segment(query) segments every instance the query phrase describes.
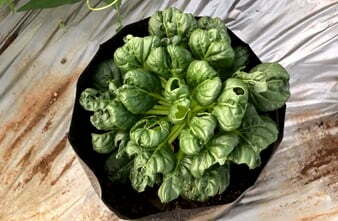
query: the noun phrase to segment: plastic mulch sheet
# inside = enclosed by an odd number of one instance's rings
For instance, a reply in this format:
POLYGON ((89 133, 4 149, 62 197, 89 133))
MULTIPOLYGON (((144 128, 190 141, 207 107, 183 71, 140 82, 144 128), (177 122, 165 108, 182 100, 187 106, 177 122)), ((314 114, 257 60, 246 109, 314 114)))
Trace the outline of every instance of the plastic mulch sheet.
MULTIPOLYGON (((190 211, 180 210, 151 216, 155 220, 205 220, 211 218, 236 221, 291 220, 338 220, 338 214, 338 89, 338 0, 285 0, 275 1, 259 0, 223 1, 219 0, 169 1, 132 1, 123 1, 121 12, 124 24, 130 24, 148 17, 158 10, 173 6, 197 16, 210 16, 222 18, 230 30, 250 46, 262 62, 279 62, 290 72, 291 96, 287 104, 283 140, 254 185, 235 202, 230 204, 190 211)), ((34 80, 45 77, 49 74, 57 73, 62 78, 71 79, 72 89, 64 102, 68 109, 60 112, 68 121, 64 129, 68 125, 74 98, 76 80, 97 52, 101 44, 113 37, 116 33, 116 15, 114 11, 108 10, 97 13, 89 13, 83 4, 71 5, 66 11, 61 9, 14 15, 0 14, 0 26, 4 33, 10 33, 13 24, 26 16, 25 21, 16 40, 16 44, 9 47, 0 53, 0 109, 2 113, 7 112, 9 118, 15 113, 9 110, 20 108, 12 102, 17 94, 24 93, 27 84, 33 84, 34 80), (66 28, 59 30, 55 29, 61 19, 66 22, 66 28), (67 56, 67 63, 54 62, 67 56)), ((6 124, 6 119, 0 117, 0 124, 6 124)), ((95 185, 98 195, 102 191, 95 185)), ((54 133, 59 134, 59 130, 55 129, 54 133)), ((31 140, 38 134, 32 134, 31 140)))

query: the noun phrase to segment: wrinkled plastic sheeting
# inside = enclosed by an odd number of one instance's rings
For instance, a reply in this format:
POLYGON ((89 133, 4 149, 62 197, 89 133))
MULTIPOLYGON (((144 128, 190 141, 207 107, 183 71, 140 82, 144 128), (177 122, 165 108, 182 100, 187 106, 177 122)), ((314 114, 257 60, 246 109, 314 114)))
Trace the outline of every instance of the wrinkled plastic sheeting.
MULTIPOLYGON (((243 0, 239 1, 229 0, 158 1, 152 0, 142 1, 132 0, 123 2, 121 11, 125 25, 138 21, 153 14, 157 10, 172 6, 179 8, 196 16, 214 16, 222 18, 233 32, 250 46, 263 62, 280 62, 290 72, 291 96, 287 104, 284 138, 282 143, 265 168, 254 187, 250 188, 238 201, 232 204, 189 211, 178 211, 152 216, 152 220, 176 220, 187 219, 204 220, 216 217, 220 220, 244 221, 283 220, 338 220, 338 205, 337 201, 338 191, 338 20, 338 0, 283 0, 277 1, 259 0, 243 0)), ((72 91, 65 102, 67 107, 71 107, 74 97, 76 79, 97 52, 99 45, 114 36, 116 28, 116 12, 109 10, 89 13, 82 3, 55 10, 47 10, 10 16, 0 15, 0 27, 4 33, 11 33, 13 27, 22 17, 28 16, 17 41, 0 55, 0 94, 2 98, 0 102, 1 111, 14 115, 12 110, 17 108, 15 101, 17 94, 24 93, 28 82, 43 78, 54 73, 60 76, 72 79, 72 91), (65 29, 57 28, 60 20, 66 23, 65 29), (59 63, 63 58, 67 58, 67 64, 59 63)), ((71 112, 61 111, 69 119, 71 112)), ((0 124, 5 123, 5 119, 0 117, 0 124)))

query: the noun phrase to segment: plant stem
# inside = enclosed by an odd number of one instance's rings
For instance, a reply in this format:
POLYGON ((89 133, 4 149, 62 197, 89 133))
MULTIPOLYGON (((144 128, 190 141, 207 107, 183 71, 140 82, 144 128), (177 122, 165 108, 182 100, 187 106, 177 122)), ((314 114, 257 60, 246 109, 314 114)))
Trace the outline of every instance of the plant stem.
POLYGON ((184 128, 186 124, 184 123, 180 124, 178 124, 174 126, 169 136, 168 137, 168 143, 171 144, 178 136, 183 128, 184 128))
POLYGON ((152 109, 153 110, 164 110, 169 111, 169 106, 161 105, 154 105, 152 109))
POLYGON ((167 80, 165 78, 161 77, 159 77, 161 81, 161 85, 164 89, 166 85, 167 84, 167 80))
POLYGON ((157 99, 157 100, 162 101, 166 103, 167 102, 165 98, 158 94, 152 93, 147 91, 140 88, 137 88, 146 94, 157 99))
POLYGON ((167 115, 170 113, 168 111, 164 110, 152 110, 154 109, 150 110, 144 113, 144 114, 151 115, 167 115))
POLYGON ((195 105, 192 110, 193 113, 201 112, 209 109, 211 109, 217 104, 210 104, 212 105, 205 106, 195 105))
POLYGON ((207 107, 199 106, 200 105, 196 106, 192 109, 192 112, 199 112, 203 110, 207 109, 207 107))
POLYGON ((190 104, 191 109, 193 109, 197 106, 199 106, 199 105, 196 100, 191 97, 190 99, 191 101, 191 106, 190 104))
POLYGON ((153 97, 161 101, 166 102, 165 98, 157 94, 152 93, 148 92, 147 93, 148 95, 153 97))
POLYGON ((104 6, 97 8, 92 7, 90 3, 90 0, 87 0, 86 2, 88 9, 92 10, 93 11, 98 11, 103 10, 105 9, 113 6, 120 3, 120 0, 115 0, 108 4, 104 6))
POLYGON ((169 106, 171 105, 166 101, 160 100, 158 102, 160 105, 169 106))
POLYGON ((145 114, 149 114, 162 115, 168 115, 169 113, 169 106, 159 105, 154 105, 151 109, 146 112, 145 114))
POLYGON ((177 156, 177 160, 180 161, 185 157, 185 153, 180 150, 182 149, 179 149, 179 151, 176 156, 177 156))

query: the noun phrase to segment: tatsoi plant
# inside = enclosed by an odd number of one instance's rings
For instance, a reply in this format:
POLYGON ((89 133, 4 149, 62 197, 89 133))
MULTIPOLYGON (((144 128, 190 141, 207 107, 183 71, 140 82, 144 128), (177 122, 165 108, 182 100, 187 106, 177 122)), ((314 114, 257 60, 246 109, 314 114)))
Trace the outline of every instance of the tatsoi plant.
POLYGON ((158 196, 163 203, 171 201, 180 196, 188 200, 204 201, 211 197, 223 193, 229 184, 230 178, 229 172, 231 164, 245 164, 251 169, 258 167, 261 163, 260 152, 276 141, 278 134, 277 125, 263 112, 276 110, 284 105, 289 96, 288 73, 282 66, 276 63, 260 64, 247 73, 243 71, 249 60, 249 50, 243 46, 232 48, 231 41, 224 24, 217 18, 202 17, 198 21, 190 14, 184 13, 174 8, 158 12, 149 19, 149 36, 143 37, 125 36, 125 44, 116 50, 112 59, 104 62, 98 66, 93 78, 93 87, 83 91, 80 98, 80 103, 86 110, 94 112, 89 120, 100 133, 92 133, 92 146, 97 153, 110 154, 106 163, 106 171, 112 182, 130 182, 133 188, 141 193, 148 187, 158 187, 158 196))

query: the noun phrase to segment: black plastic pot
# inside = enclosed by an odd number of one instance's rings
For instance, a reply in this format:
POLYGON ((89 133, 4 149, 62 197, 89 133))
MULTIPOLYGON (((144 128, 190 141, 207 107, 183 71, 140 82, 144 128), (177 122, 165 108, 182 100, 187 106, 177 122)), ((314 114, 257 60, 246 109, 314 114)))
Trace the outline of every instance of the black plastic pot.
MULTIPOLYGON (((230 185, 224 193, 216 196, 205 202, 201 203, 188 201, 180 198, 167 204, 162 204, 158 198, 157 193, 157 187, 149 189, 142 193, 139 193, 132 189, 131 185, 120 185, 112 184, 108 179, 104 171, 104 162, 109 155, 99 154, 93 151, 91 144, 91 133, 97 131, 90 123, 89 118, 91 113, 84 110, 79 103, 79 97, 81 92, 86 88, 91 87, 92 82, 90 81, 95 66, 104 60, 112 58, 115 49, 123 45, 123 37, 128 34, 136 36, 145 36, 148 34, 147 27, 148 19, 126 26, 115 36, 100 47, 99 51, 80 77, 77 86, 76 98, 69 134, 69 140, 72 146, 78 155, 87 165, 95 175, 102 189, 102 201, 116 214, 122 218, 134 219, 166 211, 173 210, 177 208, 188 209, 224 204, 233 202, 246 190, 254 184, 263 168, 266 164, 279 144, 283 135, 285 107, 268 114, 271 118, 277 122, 280 131, 278 141, 270 146, 261 153, 262 163, 260 167, 250 171, 247 166, 241 165, 231 165, 231 178, 230 185)), ((229 30, 232 40, 232 46, 245 44, 229 30)), ((250 60, 249 69, 261 63, 259 59, 253 54, 250 60)))

